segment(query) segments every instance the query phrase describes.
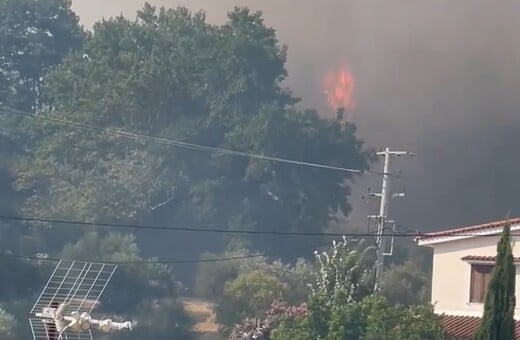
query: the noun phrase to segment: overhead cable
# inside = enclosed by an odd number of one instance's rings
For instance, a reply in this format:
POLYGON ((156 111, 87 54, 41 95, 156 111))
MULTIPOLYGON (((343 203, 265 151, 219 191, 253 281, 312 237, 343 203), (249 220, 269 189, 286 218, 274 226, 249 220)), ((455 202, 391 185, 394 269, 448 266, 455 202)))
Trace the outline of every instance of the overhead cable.
MULTIPOLYGON (((0 106, 0 113, 4 113, 28 116, 33 118, 51 121, 58 124, 72 126, 81 129, 101 133, 105 133, 117 135, 136 140, 142 140, 170 146, 215 153, 231 155, 235 156, 268 161, 325 169, 358 174, 371 174, 384 175, 384 173, 375 171, 348 168, 344 167, 290 159, 264 155, 208 146, 192 143, 176 140, 146 135, 127 131, 117 128, 106 128, 84 123, 74 121, 67 119, 44 114, 37 114, 0 106)), ((386 174, 392 176, 399 176, 394 174, 386 174)))

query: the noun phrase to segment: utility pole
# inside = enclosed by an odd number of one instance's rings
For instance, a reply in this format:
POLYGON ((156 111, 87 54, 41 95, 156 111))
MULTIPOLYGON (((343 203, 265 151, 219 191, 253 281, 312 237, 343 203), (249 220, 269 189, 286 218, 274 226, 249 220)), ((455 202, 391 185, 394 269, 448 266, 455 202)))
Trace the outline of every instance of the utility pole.
POLYGON ((401 156, 415 156, 414 154, 406 151, 392 151, 387 147, 382 151, 377 153, 378 156, 384 156, 383 179, 381 193, 372 194, 370 195, 380 197, 380 203, 379 214, 375 216, 369 216, 369 218, 375 218, 377 222, 376 239, 377 251, 375 281, 375 290, 379 290, 380 279, 384 266, 384 257, 385 255, 383 247, 384 233, 386 223, 388 222, 395 223, 387 219, 388 215, 388 207, 390 198, 405 196, 403 193, 395 194, 391 194, 390 189, 390 161, 392 156, 400 157, 401 156))

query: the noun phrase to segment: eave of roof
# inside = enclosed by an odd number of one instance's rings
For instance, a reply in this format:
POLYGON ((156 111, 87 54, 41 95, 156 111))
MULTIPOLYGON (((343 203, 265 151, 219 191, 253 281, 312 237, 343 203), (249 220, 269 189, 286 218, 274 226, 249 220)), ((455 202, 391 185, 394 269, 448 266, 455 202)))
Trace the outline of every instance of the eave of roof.
POLYGON ((425 245, 473 237, 498 234, 502 232, 503 227, 508 224, 512 224, 512 231, 516 230, 520 230, 520 218, 513 218, 515 219, 510 219, 483 224, 451 229, 435 232, 427 233, 415 238, 419 245, 425 245))
MULTIPOLYGON (((461 260, 472 263, 495 263, 496 261, 496 256, 483 256, 469 255, 461 258, 461 260)), ((520 263, 520 257, 515 257, 513 260, 516 264, 520 263)))

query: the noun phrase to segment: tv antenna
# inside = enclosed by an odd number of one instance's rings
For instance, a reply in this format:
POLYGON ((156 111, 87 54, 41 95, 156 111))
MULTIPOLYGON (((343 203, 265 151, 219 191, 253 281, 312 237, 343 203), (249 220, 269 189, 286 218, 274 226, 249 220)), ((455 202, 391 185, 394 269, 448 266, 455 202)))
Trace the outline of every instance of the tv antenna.
POLYGON ((53 272, 31 311, 29 320, 34 340, 93 340, 91 330, 97 330, 105 333, 122 330, 132 330, 132 322, 115 322, 110 319, 94 319, 91 315, 92 310, 100 303, 99 299, 117 268, 117 265, 100 263, 76 261, 60 260, 53 272))

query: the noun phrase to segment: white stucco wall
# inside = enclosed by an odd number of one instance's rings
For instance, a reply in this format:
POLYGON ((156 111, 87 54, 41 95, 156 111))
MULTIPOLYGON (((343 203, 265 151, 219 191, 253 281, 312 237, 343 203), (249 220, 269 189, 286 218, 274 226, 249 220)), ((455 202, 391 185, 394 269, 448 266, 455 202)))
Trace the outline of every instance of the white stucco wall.
MULTIPOLYGON (((475 237, 467 239, 448 242, 431 245, 434 249, 433 256, 432 290, 431 302, 434 304, 436 313, 445 313, 451 315, 481 316, 483 311, 483 303, 470 303, 470 288, 471 264, 460 259, 466 256, 496 256, 496 246, 500 235, 495 236, 475 237)), ((520 257, 520 236, 512 236, 513 244, 513 253, 515 257, 520 257)), ((520 296, 520 269, 517 265, 516 284, 516 296, 520 296)), ((514 316, 520 318, 520 304, 518 304, 514 316)))

